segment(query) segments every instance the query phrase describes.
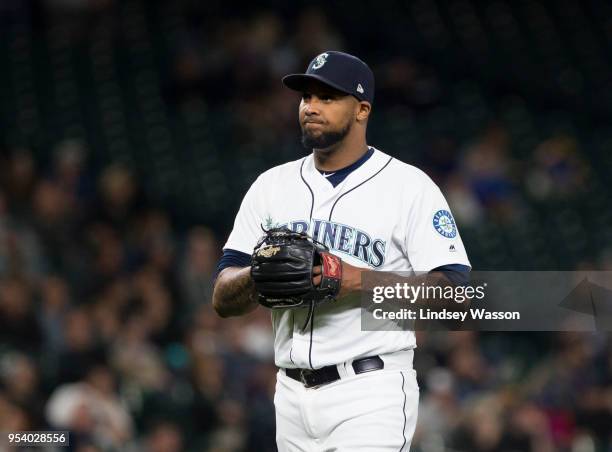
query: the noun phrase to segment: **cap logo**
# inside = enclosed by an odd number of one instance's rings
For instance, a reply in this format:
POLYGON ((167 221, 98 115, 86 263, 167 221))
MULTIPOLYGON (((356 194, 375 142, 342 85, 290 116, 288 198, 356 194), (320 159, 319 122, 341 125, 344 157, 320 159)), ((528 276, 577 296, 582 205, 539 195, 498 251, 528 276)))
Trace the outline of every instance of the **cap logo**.
POLYGON ((328 53, 323 53, 318 56, 317 56, 313 65, 312 68, 314 70, 320 69, 327 61, 328 55, 329 57, 328 53))
POLYGON ((364 93, 364 90, 361 84, 359 83, 357 86, 356 91, 362 94, 364 93))

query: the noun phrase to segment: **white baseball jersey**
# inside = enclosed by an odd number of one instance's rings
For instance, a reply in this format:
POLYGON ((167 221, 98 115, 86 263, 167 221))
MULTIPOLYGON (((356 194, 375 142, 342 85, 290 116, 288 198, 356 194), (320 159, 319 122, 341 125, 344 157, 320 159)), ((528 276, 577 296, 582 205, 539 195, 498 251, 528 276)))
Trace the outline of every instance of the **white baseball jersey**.
MULTIPOLYGON (((373 155, 335 187, 315 168, 313 155, 275 167, 260 175, 247 192, 237 215, 233 229, 224 248, 251 254, 256 242, 263 234, 261 228, 285 225, 296 231, 307 231, 312 237, 328 246, 331 252, 352 265, 382 271, 428 271, 447 264, 470 265, 462 242, 448 205, 441 191, 425 173, 378 150, 374 150, 373 155)), ((285 368, 319 368, 367 356, 380 355, 413 348, 417 345, 412 331, 361 331, 361 305, 358 299, 349 302, 341 299, 336 302, 318 305, 312 322, 302 331, 308 309, 273 310, 272 315, 276 365, 285 368)))

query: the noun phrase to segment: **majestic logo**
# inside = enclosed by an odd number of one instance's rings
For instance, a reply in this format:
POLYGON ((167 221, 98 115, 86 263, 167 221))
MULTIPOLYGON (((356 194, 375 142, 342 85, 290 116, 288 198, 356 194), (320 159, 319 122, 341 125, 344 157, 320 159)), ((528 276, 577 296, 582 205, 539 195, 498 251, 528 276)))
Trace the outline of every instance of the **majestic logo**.
POLYGON ((316 57, 316 58, 314 63, 312 67, 313 70, 317 70, 321 68, 327 61, 328 56, 329 57, 328 53, 323 53, 316 57))
POLYGON ((454 244, 451 244, 449 247, 449 252, 456 252, 456 249, 454 244))
POLYGON ((364 93, 364 90, 361 84, 359 83, 357 86, 356 91, 362 94, 364 93))
POLYGON ((268 246, 258 250, 257 255, 262 257, 269 258, 273 256, 279 252, 280 251, 280 247, 272 246, 268 246))
POLYGON ((443 236, 447 238, 452 238, 456 237, 457 233, 457 229, 454 218, 451 213, 447 210, 439 210, 434 214, 433 221, 433 225, 436 231, 443 236))

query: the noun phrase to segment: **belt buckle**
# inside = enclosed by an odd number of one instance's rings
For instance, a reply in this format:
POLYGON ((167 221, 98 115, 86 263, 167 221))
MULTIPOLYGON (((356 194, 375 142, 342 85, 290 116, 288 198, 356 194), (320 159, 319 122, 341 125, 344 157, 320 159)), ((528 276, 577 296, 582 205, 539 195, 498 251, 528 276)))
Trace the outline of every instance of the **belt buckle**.
POLYGON ((310 386, 306 378, 311 375, 312 375, 313 371, 308 369, 301 369, 300 372, 300 380, 304 386, 308 387, 310 386))

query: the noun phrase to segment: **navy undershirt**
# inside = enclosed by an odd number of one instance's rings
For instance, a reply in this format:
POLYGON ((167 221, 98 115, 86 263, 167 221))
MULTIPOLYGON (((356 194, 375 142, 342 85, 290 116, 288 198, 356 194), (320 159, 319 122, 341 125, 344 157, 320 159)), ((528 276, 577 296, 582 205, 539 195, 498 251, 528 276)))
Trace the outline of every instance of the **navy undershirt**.
MULTIPOLYGON (((228 267, 237 267, 242 268, 250 266, 251 255, 232 249, 224 249, 224 252, 218 264, 215 277, 224 269, 228 267)), ((454 285, 467 285, 469 282, 470 267, 462 264, 448 264, 436 268, 430 271, 437 271, 442 272, 454 285)))

